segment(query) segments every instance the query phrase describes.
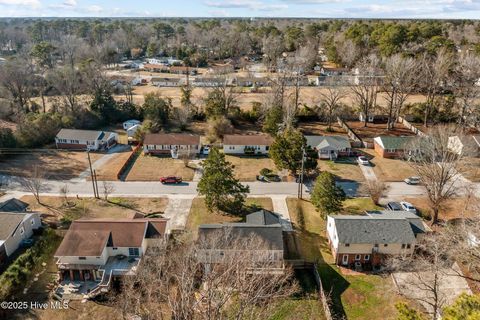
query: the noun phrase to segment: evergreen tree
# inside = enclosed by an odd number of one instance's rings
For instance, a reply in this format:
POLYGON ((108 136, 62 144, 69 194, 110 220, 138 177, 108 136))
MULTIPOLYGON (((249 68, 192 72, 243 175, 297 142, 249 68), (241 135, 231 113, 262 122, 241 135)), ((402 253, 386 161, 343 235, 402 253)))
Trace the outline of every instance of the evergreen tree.
POLYGON ((480 319, 480 295, 470 295, 463 293, 458 297, 452 305, 445 308, 441 319, 448 320, 476 320, 480 319))
POLYGON ((411 308, 406 304, 402 302, 400 303, 395 304, 395 306, 398 312, 397 320, 425 320, 425 318, 416 310, 412 308, 411 308))
POLYGON ((278 132, 279 128, 279 125, 282 123, 283 119, 283 111, 281 107, 272 107, 266 114, 265 119, 263 125, 263 130, 264 132, 269 134, 272 136, 276 136, 278 132))
POLYGON ((198 185, 198 191, 200 195, 204 195, 206 205, 209 211, 220 210, 238 214, 242 210, 246 195, 249 191, 249 187, 241 184, 234 176, 234 166, 225 159, 225 155, 216 148, 212 148, 207 158, 202 164, 204 172, 202 177, 198 185))
POLYGON ((341 210, 343 205, 342 203, 346 197, 344 191, 339 187, 335 183, 335 179, 332 173, 326 171, 322 172, 316 180, 314 187, 311 194, 311 200, 313 205, 320 211, 324 214, 330 214, 335 213, 341 210))
POLYGON ((90 105, 91 110, 99 115, 103 123, 116 123, 118 119, 117 104, 110 92, 107 90, 102 89, 98 89, 95 93, 94 98, 90 105))

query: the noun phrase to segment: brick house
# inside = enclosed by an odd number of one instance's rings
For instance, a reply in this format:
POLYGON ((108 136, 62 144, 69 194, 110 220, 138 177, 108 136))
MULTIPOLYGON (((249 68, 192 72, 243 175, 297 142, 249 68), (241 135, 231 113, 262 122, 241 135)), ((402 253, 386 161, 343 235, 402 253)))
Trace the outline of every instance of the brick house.
POLYGON ((177 158, 179 153, 188 152, 193 155, 199 153, 201 148, 200 136, 191 134, 177 134, 157 133, 155 134, 146 134, 143 142, 144 148, 144 154, 159 155, 170 155, 174 158, 177 158))
POLYGON ((327 237, 336 264, 344 266, 369 269, 373 267, 381 265, 384 257, 389 255, 412 254, 418 239, 420 239, 429 229, 423 222, 421 218, 410 212, 402 211, 369 211, 366 215, 362 216, 354 215, 339 215, 327 217, 327 237))
POLYGON ((414 137, 401 136, 403 137, 381 136, 378 137, 374 138, 374 149, 377 154, 384 158, 393 158, 395 159, 404 158, 405 154, 405 147, 414 137))
POLYGON ((89 130, 67 129, 61 129, 57 134, 55 138, 56 145, 58 149, 88 150, 94 151, 101 150, 105 150, 109 149, 117 143, 118 137, 117 133, 112 132, 89 130))
POLYGON ((225 154, 251 154, 264 155, 268 154, 270 146, 273 142, 273 138, 268 135, 262 134, 256 135, 225 135, 223 141, 223 150, 225 154))

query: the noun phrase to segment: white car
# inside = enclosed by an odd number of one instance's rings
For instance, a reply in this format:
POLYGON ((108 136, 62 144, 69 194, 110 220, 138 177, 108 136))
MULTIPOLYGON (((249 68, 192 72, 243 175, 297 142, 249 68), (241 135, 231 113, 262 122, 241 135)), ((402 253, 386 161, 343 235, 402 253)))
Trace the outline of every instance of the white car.
POLYGON ((409 177, 404 180, 405 183, 409 185, 418 185, 420 182, 420 177, 409 177))
POLYGON ((364 156, 359 156, 357 160, 359 164, 364 165, 369 165, 370 163, 368 159, 369 158, 367 158, 364 156))
POLYGON ((414 213, 416 214, 417 212, 416 208, 410 203, 408 202, 400 202, 400 204, 403 209, 403 210, 414 213))
POLYGON ((202 154, 204 155, 208 155, 210 150, 210 147, 206 146, 204 146, 203 149, 202 154))

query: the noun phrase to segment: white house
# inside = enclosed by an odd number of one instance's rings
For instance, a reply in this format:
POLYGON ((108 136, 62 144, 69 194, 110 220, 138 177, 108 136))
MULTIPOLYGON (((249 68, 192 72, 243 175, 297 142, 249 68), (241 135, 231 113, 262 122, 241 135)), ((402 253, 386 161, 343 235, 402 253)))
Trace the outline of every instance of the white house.
POLYGON ((54 256, 57 260, 57 265, 61 283, 75 281, 88 282, 93 291, 108 291, 112 278, 135 274, 142 257, 149 248, 157 246, 166 240, 167 220, 158 218, 134 218, 128 219, 93 219, 77 220, 73 222, 64 237, 54 256))
POLYGON ((18 249, 23 241, 32 237, 34 230, 41 228, 41 221, 38 213, 23 213, 1 212, 0 215, 0 264, 2 263, 18 249))
POLYGON ((141 124, 141 121, 135 119, 132 119, 128 120, 124 122, 123 123, 123 128, 124 130, 128 130, 131 127, 135 125, 141 124))
POLYGON ((350 156, 351 152, 351 143, 347 137, 339 136, 305 136, 307 145, 313 149, 318 152, 319 159, 325 159, 334 160, 341 156, 350 156))
POLYGON ((55 139, 56 145, 58 149, 90 150, 91 151, 104 150, 109 149, 117 143, 118 139, 118 134, 113 132, 90 130, 66 129, 61 129, 58 133, 55 139))
POLYGON ((273 138, 268 135, 262 134, 256 135, 225 135, 223 141, 223 150, 225 154, 259 154, 263 155, 268 154, 270 146, 273 142, 273 138))
POLYGON ((396 211, 369 211, 366 216, 352 215, 327 216, 327 231, 328 239, 335 262, 338 265, 361 267, 366 267, 379 266, 382 262, 385 255, 412 254, 418 239, 425 233, 431 231, 423 222, 421 218, 410 212, 396 211))

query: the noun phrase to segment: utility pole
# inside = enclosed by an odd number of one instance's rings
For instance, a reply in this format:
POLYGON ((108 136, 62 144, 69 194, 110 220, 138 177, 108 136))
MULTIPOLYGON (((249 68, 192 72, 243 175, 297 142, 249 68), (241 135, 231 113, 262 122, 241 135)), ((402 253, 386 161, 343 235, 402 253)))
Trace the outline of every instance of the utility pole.
POLYGON ((301 199, 302 199, 303 195, 303 188, 304 170, 304 164, 306 156, 304 147, 302 147, 302 160, 301 171, 299 179, 298 192, 298 198, 301 199))
POLYGON ((97 198, 101 197, 99 196, 98 183, 96 172, 96 170, 94 170, 95 188, 96 187, 97 198))
POLYGON ((89 150, 87 150, 87 154, 89 165, 91 176, 92 183, 94 196, 96 198, 98 197, 96 192, 94 176, 94 172, 93 172, 91 160, 89 150))

